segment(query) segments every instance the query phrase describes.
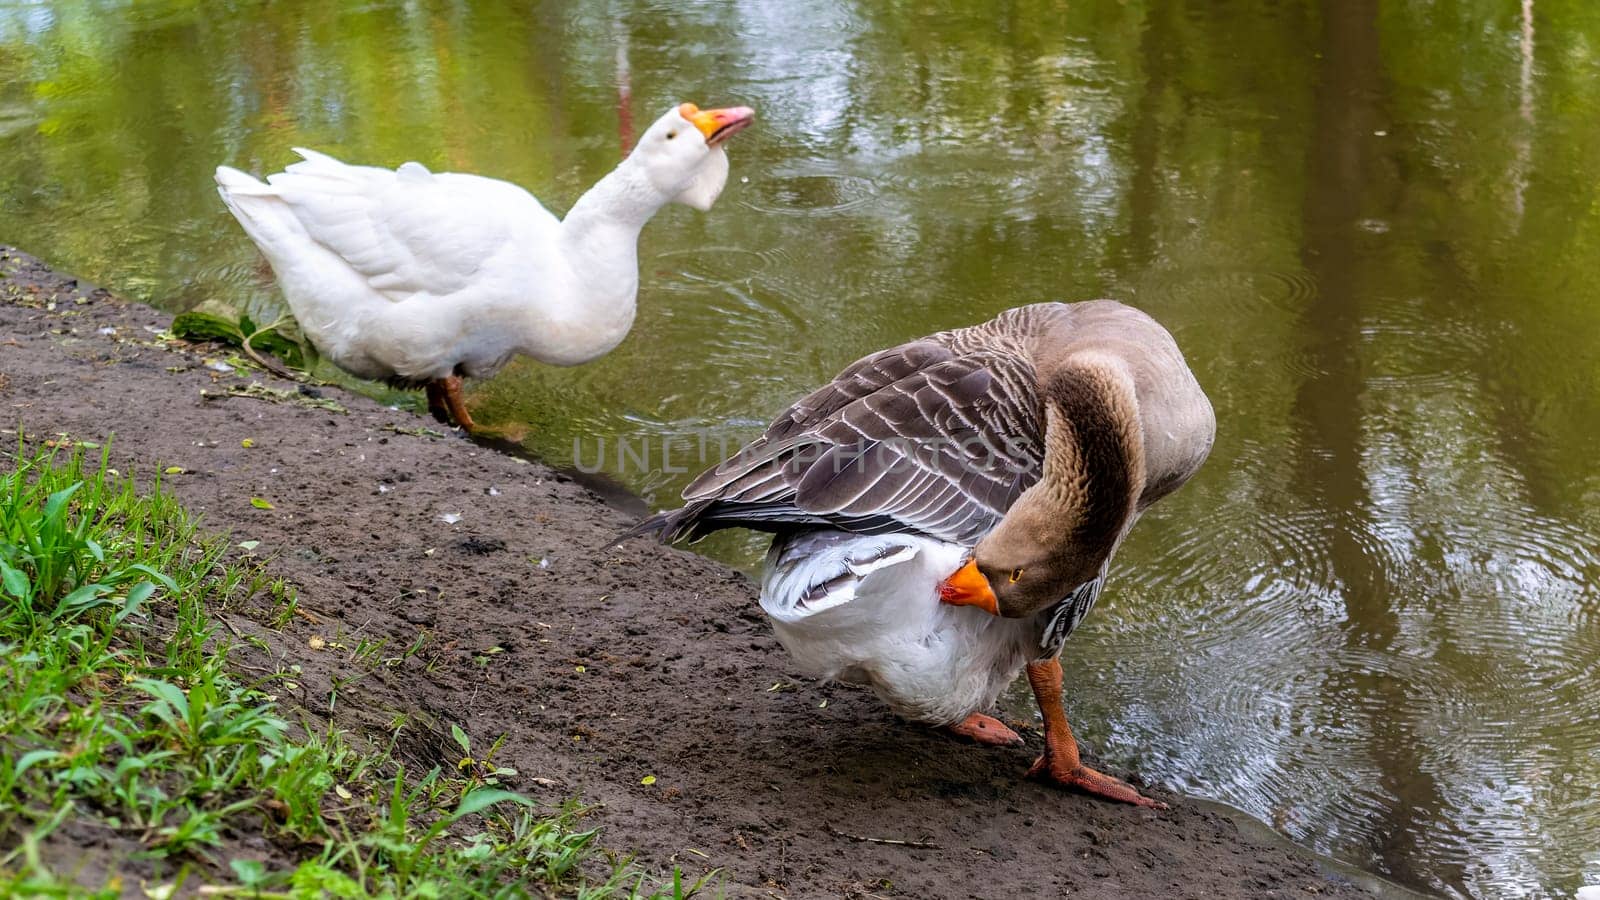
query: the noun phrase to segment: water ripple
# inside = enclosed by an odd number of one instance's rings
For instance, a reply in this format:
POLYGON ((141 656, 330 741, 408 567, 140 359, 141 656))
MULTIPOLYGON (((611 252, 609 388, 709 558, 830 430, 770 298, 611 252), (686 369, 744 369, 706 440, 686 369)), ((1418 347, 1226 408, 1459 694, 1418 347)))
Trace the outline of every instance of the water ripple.
POLYGON ((1207 512, 1155 514, 1131 544, 1150 563, 1119 569, 1095 615, 1067 648, 1074 715, 1107 721, 1107 732, 1085 736, 1098 751, 1156 780, 1240 806, 1303 842, 1454 895, 1495 893, 1520 875, 1532 883, 1555 865, 1575 866, 1594 807, 1588 790, 1600 777, 1600 752, 1587 759, 1550 748, 1593 746, 1600 697, 1593 684, 1600 661, 1600 551, 1586 525, 1543 515, 1506 497, 1477 497, 1496 511, 1492 517, 1462 516, 1460 502, 1428 478, 1375 480, 1373 506, 1324 512, 1266 486, 1274 483, 1273 449, 1293 454, 1293 447, 1246 443, 1234 463, 1255 473, 1253 491, 1182 499, 1207 512), (1426 848, 1430 865, 1420 870, 1412 857, 1426 848))
POLYGON ((833 172, 810 172, 785 175, 773 174, 753 179, 740 202, 746 207, 760 212, 807 217, 822 216, 846 211, 874 201, 880 193, 877 181, 866 176, 833 172))

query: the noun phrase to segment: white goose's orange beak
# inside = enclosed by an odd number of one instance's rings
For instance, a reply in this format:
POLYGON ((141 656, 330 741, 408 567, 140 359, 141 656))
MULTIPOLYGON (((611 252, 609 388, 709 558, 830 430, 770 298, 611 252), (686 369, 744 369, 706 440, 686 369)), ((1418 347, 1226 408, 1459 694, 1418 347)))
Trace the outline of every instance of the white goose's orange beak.
POLYGON ((753 122, 755 113, 752 108, 742 106, 718 109, 700 110, 694 103, 682 103, 679 108, 680 114, 697 128, 704 136, 708 146, 715 147, 720 145, 753 122))
POLYGON ((949 577, 939 584, 939 589, 941 602, 952 605, 964 605, 975 606, 993 615, 999 615, 997 600, 987 579, 979 570, 974 560, 970 560, 949 577))

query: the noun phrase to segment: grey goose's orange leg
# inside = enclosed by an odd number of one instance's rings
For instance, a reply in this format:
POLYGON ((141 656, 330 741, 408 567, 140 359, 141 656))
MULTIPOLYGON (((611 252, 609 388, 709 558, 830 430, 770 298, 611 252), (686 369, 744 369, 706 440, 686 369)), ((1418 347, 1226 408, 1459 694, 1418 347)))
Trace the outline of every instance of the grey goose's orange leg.
POLYGON ((1046 746, 1045 752, 1029 770, 1027 775, 1107 799, 1157 809, 1168 809, 1166 804, 1143 796, 1129 784, 1083 765, 1062 705, 1063 674, 1059 660, 1053 659, 1047 662, 1029 663, 1025 669, 1044 719, 1046 746))

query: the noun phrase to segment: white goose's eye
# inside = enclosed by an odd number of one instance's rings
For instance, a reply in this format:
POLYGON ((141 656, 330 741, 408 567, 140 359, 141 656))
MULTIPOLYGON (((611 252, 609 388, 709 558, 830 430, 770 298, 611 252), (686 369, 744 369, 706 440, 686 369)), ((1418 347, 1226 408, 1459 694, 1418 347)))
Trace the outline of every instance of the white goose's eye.
POLYGON ((1017 583, 1022 577, 1024 569, 1020 568, 1016 568, 1011 571, 1009 577, 1009 582, 1013 584, 1017 583))
POLYGON ((676 138, 677 131, 673 130, 674 131, 670 131, 665 135, 668 140, 676 138))

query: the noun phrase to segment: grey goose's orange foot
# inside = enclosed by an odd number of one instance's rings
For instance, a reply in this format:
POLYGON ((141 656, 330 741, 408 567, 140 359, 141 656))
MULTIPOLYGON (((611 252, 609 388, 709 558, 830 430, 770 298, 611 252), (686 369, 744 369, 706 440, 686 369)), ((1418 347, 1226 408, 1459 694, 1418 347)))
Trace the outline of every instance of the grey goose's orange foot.
POLYGON ((1083 765, 1061 702, 1062 688, 1062 671, 1059 660, 1027 664, 1027 675, 1044 719, 1046 744, 1045 752, 1028 771, 1027 776, 1109 800, 1155 809, 1168 809, 1167 804, 1145 797, 1129 784, 1083 765))
POLYGON ((449 425, 457 425, 469 432, 479 430, 466 407, 463 395, 462 380, 458 375, 444 378, 431 380, 425 383, 425 390, 429 411, 437 421, 449 425))
POLYGON ((1046 754, 1038 758, 1028 772, 1027 777, 1034 778, 1100 798, 1164 811, 1169 808, 1167 804, 1144 796, 1128 783, 1085 766, 1080 763, 1072 767, 1055 759, 1047 750, 1046 754))
POLYGON ((1024 743, 1023 739, 1013 730, 997 719, 974 711, 960 722, 944 726, 945 730, 953 734, 968 738, 979 744, 989 746, 1016 746, 1024 743))

